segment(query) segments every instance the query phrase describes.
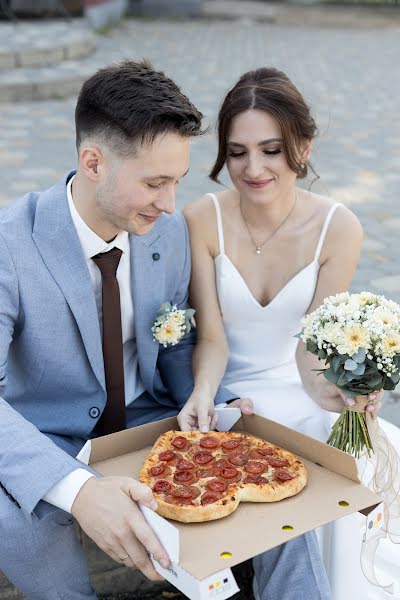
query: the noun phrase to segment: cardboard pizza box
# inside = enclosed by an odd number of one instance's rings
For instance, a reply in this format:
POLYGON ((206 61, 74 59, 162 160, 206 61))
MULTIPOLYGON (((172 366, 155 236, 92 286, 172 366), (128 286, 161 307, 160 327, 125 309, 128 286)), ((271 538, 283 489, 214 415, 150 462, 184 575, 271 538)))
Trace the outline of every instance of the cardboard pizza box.
MULTIPOLYGON (((226 431, 233 425, 232 430, 252 434, 283 447, 301 457, 307 467, 308 479, 306 487, 296 496, 274 503, 241 503, 233 513, 225 518, 210 522, 186 524, 165 519, 145 507, 141 507, 146 518, 170 556, 173 567, 166 570, 153 560, 156 570, 192 600, 225 600, 238 591, 231 567, 315 528, 357 511, 369 516, 365 531, 371 530, 371 522, 378 523, 377 515, 381 513, 380 498, 359 482, 356 460, 343 452, 277 423, 255 415, 238 417, 239 411, 233 408, 219 410, 219 429, 226 431)), ((160 434, 172 429, 179 429, 176 418, 170 418, 91 440, 82 450, 78 457, 104 475, 117 475, 137 478, 145 457, 160 434)))

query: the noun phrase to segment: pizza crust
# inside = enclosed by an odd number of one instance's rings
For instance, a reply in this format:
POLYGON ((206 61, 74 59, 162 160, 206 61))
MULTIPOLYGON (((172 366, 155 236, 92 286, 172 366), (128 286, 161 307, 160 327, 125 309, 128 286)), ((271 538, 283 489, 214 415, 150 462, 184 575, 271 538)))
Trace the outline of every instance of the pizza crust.
MULTIPOLYGON (((158 504, 157 511, 161 516, 186 523, 195 522, 204 522, 225 517, 233 512, 241 502, 276 502, 299 493, 307 483, 307 472, 304 464, 297 456, 282 448, 251 435, 238 432, 212 432, 205 434, 198 431, 189 432, 169 431, 159 437, 150 451, 142 467, 139 478, 141 482, 153 488, 157 479, 165 479, 173 485, 185 485, 173 483, 173 466, 171 475, 165 477, 161 475, 157 477, 151 474, 150 469, 160 463, 159 454, 167 450, 172 450, 180 456, 188 460, 192 460, 193 454, 198 451, 206 451, 198 444, 203 437, 216 437, 221 445, 223 441, 240 438, 244 444, 251 443, 251 450, 268 447, 273 451, 274 457, 286 460, 290 465, 284 466, 296 477, 286 481, 276 481, 273 476, 276 469, 268 464, 268 468, 261 476, 266 480, 266 484, 260 484, 224 481, 228 486, 221 497, 213 503, 203 505, 199 502, 188 505, 178 501, 174 503, 166 501, 163 493, 152 492, 158 504), (175 437, 183 437, 191 443, 190 451, 176 449, 170 444, 175 437)), ((187 484, 199 489, 203 492, 208 491, 204 486, 207 480, 203 478, 197 478, 196 482, 187 484)), ((209 450, 217 460, 221 456, 226 459, 229 451, 225 451, 220 447, 214 450, 209 450)), ((241 467, 236 467, 243 474, 247 474, 241 467)), ((215 475, 207 478, 215 480, 215 475)), ((267 464, 266 457, 263 462, 267 464)), ((197 464, 198 469, 203 468, 197 464)))

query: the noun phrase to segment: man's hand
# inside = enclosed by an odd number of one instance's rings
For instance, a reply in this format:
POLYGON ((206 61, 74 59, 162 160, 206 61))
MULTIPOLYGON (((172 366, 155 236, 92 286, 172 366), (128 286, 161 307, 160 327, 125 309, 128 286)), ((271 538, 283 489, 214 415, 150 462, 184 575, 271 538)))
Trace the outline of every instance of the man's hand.
POLYGON ((163 579, 155 570, 148 556, 148 552, 165 568, 170 567, 170 559, 150 527, 146 522, 139 508, 136 503, 138 502, 154 510, 157 506, 150 488, 129 477, 111 477, 93 477, 84 484, 76 497, 72 507, 72 514, 89 537, 105 552, 116 561, 127 566, 137 568, 148 578, 155 581, 163 579))

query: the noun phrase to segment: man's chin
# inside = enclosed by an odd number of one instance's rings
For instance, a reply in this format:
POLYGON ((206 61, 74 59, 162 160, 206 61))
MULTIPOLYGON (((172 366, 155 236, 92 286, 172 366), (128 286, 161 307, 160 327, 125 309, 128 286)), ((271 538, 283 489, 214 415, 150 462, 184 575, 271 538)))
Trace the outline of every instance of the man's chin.
POLYGON ((153 223, 143 224, 142 222, 139 226, 137 223, 134 227, 131 226, 125 230, 129 232, 128 233, 140 236, 143 236, 149 233, 153 228, 156 222, 155 220, 153 223))

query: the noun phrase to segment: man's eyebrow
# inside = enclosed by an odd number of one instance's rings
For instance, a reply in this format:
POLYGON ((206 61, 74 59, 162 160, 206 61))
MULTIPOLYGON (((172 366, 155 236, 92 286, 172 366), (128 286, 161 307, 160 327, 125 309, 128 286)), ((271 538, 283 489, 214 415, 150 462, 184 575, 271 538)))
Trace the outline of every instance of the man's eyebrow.
MULTIPOLYGON (((173 176, 161 174, 160 175, 145 177, 145 179, 150 181, 164 179, 162 180, 171 181, 175 179, 173 176)), ((186 176, 189 171, 189 169, 180 177, 181 178, 185 176, 186 176)))
MULTIPOLYGON (((274 142, 282 142, 282 138, 269 138, 271 139, 264 140, 259 142, 258 145, 260 146, 268 144, 274 142)), ((235 142, 228 141, 228 145, 230 146, 243 148, 246 145, 235 142)))

